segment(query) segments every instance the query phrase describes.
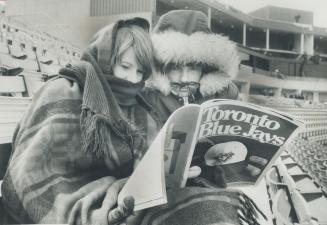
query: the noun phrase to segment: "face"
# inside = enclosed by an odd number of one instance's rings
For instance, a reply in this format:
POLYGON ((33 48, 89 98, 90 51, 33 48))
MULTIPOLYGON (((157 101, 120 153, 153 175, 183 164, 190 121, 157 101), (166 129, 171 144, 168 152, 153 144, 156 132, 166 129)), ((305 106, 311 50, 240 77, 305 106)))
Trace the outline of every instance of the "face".
POLYGON ((198 83, 200 79, 202 74, 201 69, 201 67, 197 66, 193 67, 189 66, 180 66, 182 67, 175 68, 166 73, 171 83, 188 83, 193 82, 198 83))
POLYGON ((113 75, 116 77, 129 81, 133 83, 137 83, 141 81, 143 77, 143 72, 142 70, 137 63, 135 54, 133 48, 130 47, 121 55, 120 60, 117 61, 113 68, 113 75))
POLYGON ((188 100, 187 100, 189 96, 193 95, 199 87, 199 83, 202 73, 201 67, 197 66, 179 66, 181 67, 176 67, 171 69, 165 73, 168 77, 170 81, 173 94, 183 98, 185 103, 186 105, 188 100))

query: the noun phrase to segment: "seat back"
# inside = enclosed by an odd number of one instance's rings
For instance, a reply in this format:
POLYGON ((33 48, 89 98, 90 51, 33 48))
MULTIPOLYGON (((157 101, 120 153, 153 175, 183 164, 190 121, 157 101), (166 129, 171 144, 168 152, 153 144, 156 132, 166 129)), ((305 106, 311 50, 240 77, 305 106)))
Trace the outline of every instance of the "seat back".
POLYGON ((20 76, 0 76, 0 183, 3 178, 7 167, 9 158, 10 158, 12 137, 15 129, 18 123, 27 109, 31 101, 31 97, 22 97, 23 93, 26 92, 26 87, 24 77, 20 76))

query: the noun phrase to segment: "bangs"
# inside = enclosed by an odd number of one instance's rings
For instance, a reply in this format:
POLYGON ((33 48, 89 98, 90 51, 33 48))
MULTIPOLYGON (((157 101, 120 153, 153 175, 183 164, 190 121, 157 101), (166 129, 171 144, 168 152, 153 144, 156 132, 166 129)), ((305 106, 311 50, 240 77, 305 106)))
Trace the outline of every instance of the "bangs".
POLYGON ((151 40, 148 34, 143 31, 143 30, 139 28, 135 30, 134 34, 134 38, 133 47, 135 54, 137 62, 140 67, 144 73, 144 79, 148 78, 152 72, 153 64, 153 48, 151 40))
POLYGON ((140 27, 136 26, 126 27, 120 29, 117 35, 116 41, 116 45, 113 54, 117 56, 112 59, 113 60, 112 64, 118 63, 121 59, 121 55, 130 47, 132 47, 134 51, 137 64, 140 69, 143 73, 143 80, 148 78, 152 72, 153 64, 153 48, 151 40, 148 34, 140 27))

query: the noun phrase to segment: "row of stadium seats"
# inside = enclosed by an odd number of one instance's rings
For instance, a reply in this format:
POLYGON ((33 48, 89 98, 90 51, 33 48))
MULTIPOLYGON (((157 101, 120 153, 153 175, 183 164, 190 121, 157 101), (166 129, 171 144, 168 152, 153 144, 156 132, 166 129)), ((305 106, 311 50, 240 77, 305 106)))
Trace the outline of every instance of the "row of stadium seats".
MULTIPOLYGON (((23 94, 27 92, 26 85, 25 81, 23 76, 0 76, 0 186, 1 188, 2 179, 5 173, 7 165, 10 155, 11 151, 11 147, 12 137, 17 124, 20 120, 27 109, 32 100, 32 97, 23 97, 23 94), (8 95, 10 92, 11 96, 1 96, 1 94, 8 95)), ((0 191, 0 199, 1 197, 1 189, 0 191)))
POLYGON ((27 56, 25 57, 18 57, 17 54, 15 56, 11 51, 10 53, 10 48, 8 44, 6 43, 0 42, 0 55, 0 62, 1 66, 11 68, 23 68, 25 72, 26 71, 30 71, 35 72, 40 71, 43 73, 49 74, 53 74, 57 73, 58 69, 62 66, 66 65, 66 64, 71 62, 77 59, 61 59, 60 61, 61 56, 57 56, 57 58, 53 57, 51 60, 49 59, 46 61, 42 61, 42 57, 39 56, 37 52, 33 52, 34 56, 36 57, 31 57, 27 55, 28 54, 23 51, 21 52, 21 56, 27 56), (6 47, 9 50, 5 51, 6 47))
POLYGON ((7 163, 10 155, 12 138, 16 126, 31 103, 33 95, 43 85, 45 81, 58 72, 59 68, 79 58, 79 50, 71 45, 48 35, 34 30, 21 24, 15 23, 13 20, 0 16, 0 109, 0 185, 5 172, 7 163))
POLYGON ((11 143, 12 134, 17 124, 22 117, 32 99, 31 97, 23 97, 22 95, 27 92, 26 85, 25 81, 23 76, 17 76, 13 77, 5 76, 0 76, 0 95, 2 94, 15 93, 16 96, 0 96, 0 144, 7 143, 11 143))
POLYGON ((318 143, 312 142, 305 140, 298 139, 297 141, 293 142, 293 144, 289 146, 289 152, 292 157, 298 162, 302 169, 310 175, 317 183, 321 185, 323 191, 327 194, 327 153, 326 148, 318 143))
POLYGON ((312 217, 312 213, 307 202, 303 196, 297 188, 296 190, 296 185, 292 178, 288 174, 286 169, 282 162, 278 162, 277 166, 273 166, 268 172, 266 176, 266 180, 269 196, 271 200, 271 209, 274 216, 274 224, 279 225, 303 224, 310 225, 318 225, 318 219, 312 217))
POLYGON ((247 101, 256 104, 261 105, 267 107, 278 109, 285 111, 291 110, 292 111, 296 111, 300 112, 304 110, 306 112, 310 111, 310 109, 312 113, 318 112, 321 110, 326 110, 326 106, 322 103, 316 103, 318 102, 313 103, 309 101, 301 100, 297 100, 280 97, 279 98, 260 95, 250 95, 247 97, 247 101), (314 109, 314 111, 311 110, 314 109))
POLYGON ((327 108, 322 104, 301 104, 297 101, 286 99, 284 102, 282 98, 261 98, 261 96, 251 96, 247 99, 253 103, 285 112, 304 123, 304 128, 293 141, 286 148, 287 151, 281 156, 281 160, 267 173, 266 180, 271 201, 275 224, 279 225, 290 224, 327 224, 327 216, 324 211, 327 206, 327 201, 326 197, 327 189, 327 148, 325 144, 327 143, 327 108))
POLYGON ((269 170, 266 176, 266 181, 269 195, 271 199, 271 209, 274 216, 275 224, 280 225, 301 224, 306 225, 327 224, 327 216, 324 211, 327 206, 327 201, 326 196, 319 186, 314 181, 297 163, 286 150, 285 153, 281 156, 279 161, 269 170))
POLYGON ((280 98, 269 98, 263 99, 258 96, 250 96, 248 100, 253 103, 259 104, 265 107, 273 108, 288 114, 301 121, 304 123, 304 129, 300 132, 299 137, 308 140, 312 142, 317 142, 323 145, 327 145, 327 108, 324 104, 308 105, 303 105, 300 107, 296 104, 290 104, 293 102, 288 101, 288 104, 280 104, 280 98))
POLYGON ((63 40, 60 40, 59 38, 52 36, 47 33, 37 30, 33 27, 27 25, 11 17, 0 15, 1 18, 0 23, 0 39, 3 43, 6 39, 10 44, 11 46, 15 48, 19 51, 21 48, 25 48, 27 51, 31 51, 34 46, 36 50, 45 55, 53 53, 55 55, 66 55, 69 57, 80 57, 79 49, 63 40))
POLYGON ((63 41, 44 33, 37 31, 30 27, 19 23, 11 18, 1 16, 0 25, 0 66, 6 69, 19 68, 27 72, 23 75, 26 76, 30 73, 41 72, 42 74, 49 75, 56 74, 60 67, 64 66, 68 63, 75 61, 80 57, 79 49, 63 41))

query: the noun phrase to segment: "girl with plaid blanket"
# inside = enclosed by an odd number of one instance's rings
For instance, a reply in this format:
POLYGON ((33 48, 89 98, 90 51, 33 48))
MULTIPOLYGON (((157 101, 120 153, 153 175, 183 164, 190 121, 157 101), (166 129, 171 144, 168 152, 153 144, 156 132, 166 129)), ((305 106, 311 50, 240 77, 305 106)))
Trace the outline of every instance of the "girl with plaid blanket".
POLYGON ((142 157, 149 143, 162 125, 157 113, 140 95, 144 82, 152 72, 152 46, 148 33, 149 25, 146 20, 139 18, 121 20, 100 30, 94 37, 78 62, 61 69, 59 76, 47 82, 35 96, 31 105, 17 127, 13 140, 13 153, 2 186, 4 209, 16 223, 51 223, 88 224, 118 224, 122 222, 133 223, 136 219, 133 215, 133 197, 126 198, 123 205, 117 207, 116 202, 118 193, 124 184, 128 175, 132 172, 134 164, 142 157))

